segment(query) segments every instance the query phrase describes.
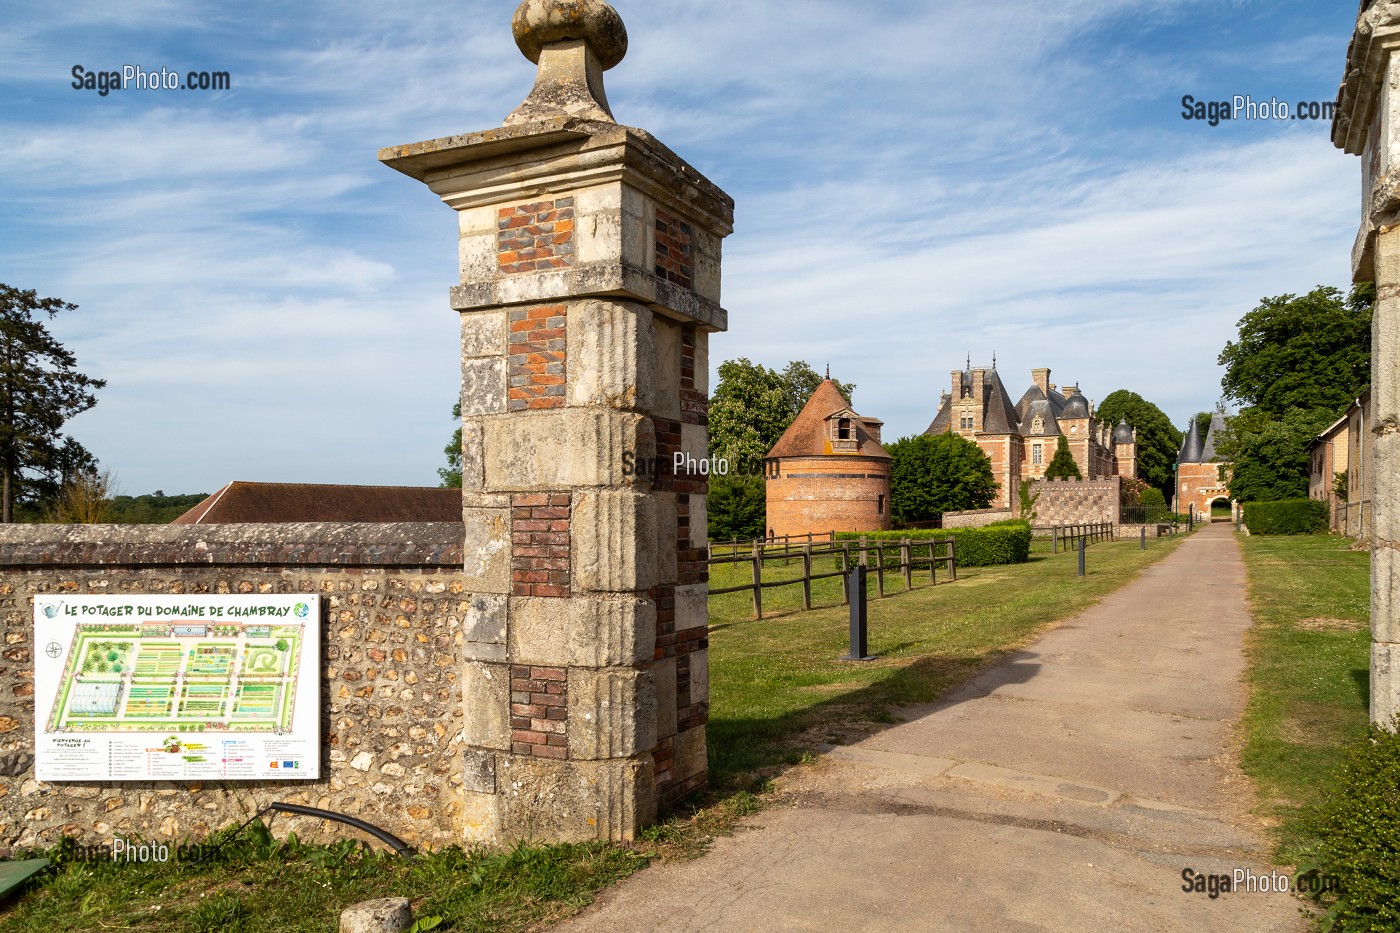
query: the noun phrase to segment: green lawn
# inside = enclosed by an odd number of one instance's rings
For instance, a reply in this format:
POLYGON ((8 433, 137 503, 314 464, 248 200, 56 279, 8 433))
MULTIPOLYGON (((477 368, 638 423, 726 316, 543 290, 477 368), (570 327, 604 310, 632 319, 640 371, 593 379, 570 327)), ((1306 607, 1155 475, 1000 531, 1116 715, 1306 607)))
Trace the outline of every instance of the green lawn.
POLYGON ((1257 783, 1263 814, 1273 828, 1278 861, 1295 865, 1314 843, 1307 827, 1307 813, 1330 785, 1341 745, 1364 734, 1368 718, 1369 645, 1369 552, 1350 550, 1351 540, 1333 535, 1294 536, 1253 536, 1240 538, 1249 577, 1249 593, 1256 624, 1248 639, 1250 697, 1243 723, 1242 767, 1257 783))

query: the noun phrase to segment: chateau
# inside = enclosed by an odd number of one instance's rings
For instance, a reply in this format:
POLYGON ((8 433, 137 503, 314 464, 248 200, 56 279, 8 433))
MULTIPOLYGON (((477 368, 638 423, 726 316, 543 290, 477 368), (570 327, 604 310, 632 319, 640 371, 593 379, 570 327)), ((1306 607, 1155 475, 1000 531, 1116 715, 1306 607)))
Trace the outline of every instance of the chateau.
POLYGON ((1049 381, 1051 369, 1041 368, 1031 370, 1032 384, 1014 405, 994 365, 987 367, 971 368, 951 372, 951 392, 942 393, 938 413, 924 434, 956 433, 976 443, 990 459, 998 490, 991 505, 995 508, 1012 508, 1017 501, 1021 481, 1041 478, 1054 456, 1059 438, 1064 436, 1084 480, 1136 476, 1136 430, 1123 421, 1115 429, 1094 420, 1094 406, 1075 385, 1058 388, 1049 381))
POLYGON ((830 377, 823 381, 765 459, 767 523, 770 537, 822 532, 887 530, 891 527, 889 498, 891 458, 880 444, 883 422, 856 414, 830 377))

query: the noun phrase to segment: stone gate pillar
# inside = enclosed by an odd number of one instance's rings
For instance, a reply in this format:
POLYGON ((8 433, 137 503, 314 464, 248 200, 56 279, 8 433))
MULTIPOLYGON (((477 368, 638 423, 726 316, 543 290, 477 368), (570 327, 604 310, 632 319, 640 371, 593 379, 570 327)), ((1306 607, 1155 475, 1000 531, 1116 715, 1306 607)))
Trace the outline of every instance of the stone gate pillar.
POLYGON ((628 40, 619 15, 602 0, 526 0, 516 11, 512 30, 523 53, 539 67, 534 89, 500 128, 384 149, 380 161, 424 183, 459 214, 460 283, 450 294, 462 322, 463 492, 469 608, 464 623, 465 839, 628 839, 654 818, 658 806, 705 783, 708 701, 705 477, 696 472, 670 473, 674 453, 689 455, 692 467, 707 455, 707 335, 726 329, 726 312, 719 306, 721 240, 732 231, 732 199, 646 132, 613 122, 601 75, 622 60, 628 40))
POLYGON ((1353 251, 1353 280, 1376 282, 1377 295, 1372 328, 1372 358, 1373 450, 1368 467, 1374 482, 1371 571, 1371 650, 1370 720, 1391 727, 1400 708, 1400 59, 1393 53, 1400 48, 1400 1, 1364 2, 1351 43, 1331 134, 1336 146, 1362 158, 1362 207, 1360 228, 1353 251))

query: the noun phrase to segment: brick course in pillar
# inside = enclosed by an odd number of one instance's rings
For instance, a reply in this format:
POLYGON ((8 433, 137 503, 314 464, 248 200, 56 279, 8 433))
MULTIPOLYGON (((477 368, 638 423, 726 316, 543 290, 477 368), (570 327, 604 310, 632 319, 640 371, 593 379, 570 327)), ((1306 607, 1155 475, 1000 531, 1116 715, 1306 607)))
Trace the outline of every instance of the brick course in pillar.
POLYGON ((570 516, 571 496, 567 494, 516 494, 511 496, 511 556, 512 594, 518 596, 565 597, 570 596, 570 516))
POLYGON ((497 260, 499 272, 511 274, 540 271, 571 266, 574 258, 574 198, 567 197, 500 208, 497 213, 497 260))
POLYGON ((695 389, 695 350, 696 334, 693 325, 682 328, 681 341, 680 396, 681 418, 683 423, 708 426, 708 397, 706 393, 695 389))
POLYGON ((658 208, 656 212, 655 233, 655 274, 686 289, 692 286, 692 231, 690 225, 664 209, 658 208))
POLYGON ((567 670, 562 667, 512 665, 510 671, 510 716, 512 753, 547 758, 563 759, 567 757, 567 670))
POLYGON ((564 407, 565 402, 567 353, 566 344, 566 308, 561 304, 509 311, 508 410, 515 411, 564 407))

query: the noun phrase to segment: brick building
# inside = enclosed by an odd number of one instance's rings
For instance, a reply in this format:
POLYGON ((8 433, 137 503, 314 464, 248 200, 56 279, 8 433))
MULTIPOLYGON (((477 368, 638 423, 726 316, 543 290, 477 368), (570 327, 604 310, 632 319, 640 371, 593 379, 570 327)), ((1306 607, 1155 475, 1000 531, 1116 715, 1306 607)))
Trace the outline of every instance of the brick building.
POLYGON ((1350 404, 1342 417, 1318 436, 1310 446, 1310 498, 1329 501, 1332 530, 1357 538, 1366 538, 1370 529, 1370 512, 1374 473, 1370 466, 1371 453, 1369 428, 1373 421, 1371 410, 1371 392, 1368 388, 1350 404), (1335 491, 1336 476, 1345 473, 1345 495, 1340 495, 1335 491))
POLYGON ((1010 509, 1017 500, 1021 481, 1041 478, 1054 455, 1060 436, 1064 437, 1085 481, 1136 474, 1136 430, 1124 422, 1114 428, 1094 420, 1094 404, 1075 386, 1060 388, 1049 382, 1050 368, 1032 369, 1032 384, 1014 405, 994 366, 969 368, 951 373, 951 393, 943 392, 938 413, 924 434, 956 433, 976 443, 990 459, 998 490, 991 506, 1010 509))
POLYGON ((881 421, 856 414, 830 378, 823 381, 765 459, 767 518, 770 536, 845 531, 885 530, 890 528, 890 455, 880 446, 881 421))
POLYGON ((1209 516, 1212 504, 1218 501, 1231 502, 1227 485, 1230 475, 1230 464, 1222 460, 1216 450, 1217 439, 1225 429, 1224 417, 1217 412, 1212 418, 1204 440, 1200 436, 1198 423, 1193 418, 1179 453, 1174 502, 1175 512, 1185 515, 1193 505, 1197 515, 1209 516))

